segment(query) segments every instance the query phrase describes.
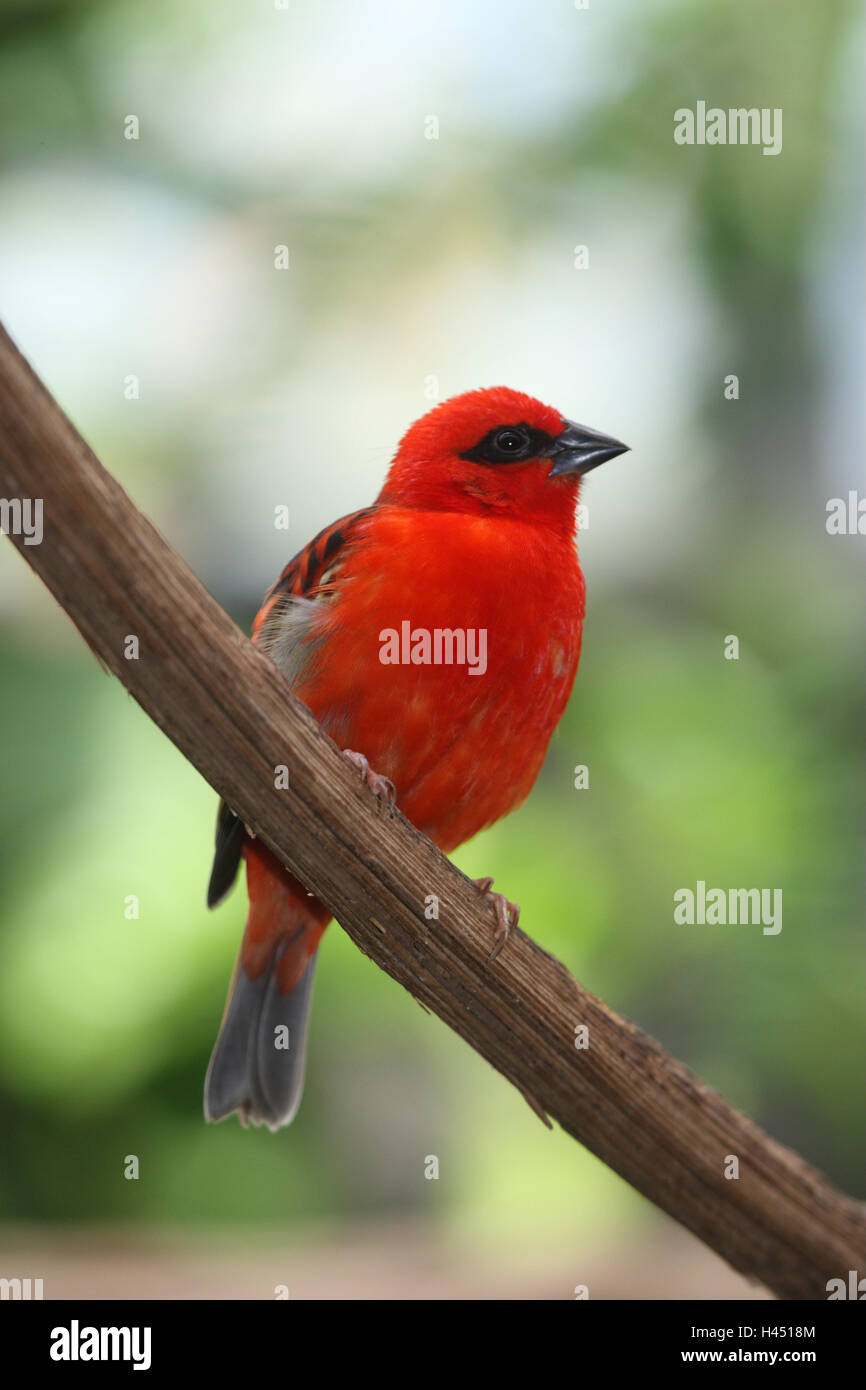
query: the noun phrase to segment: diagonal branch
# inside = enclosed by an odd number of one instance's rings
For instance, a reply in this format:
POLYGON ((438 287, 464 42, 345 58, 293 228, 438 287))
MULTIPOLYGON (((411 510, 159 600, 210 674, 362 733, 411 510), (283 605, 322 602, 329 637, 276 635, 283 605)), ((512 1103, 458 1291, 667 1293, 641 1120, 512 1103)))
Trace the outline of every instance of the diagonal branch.
POLYGON ((644 1195, 687 1227, 738 1269, 787 1298, 825 1299, 827 1281, 862 1267, 866 1236, 865 1211, 791 1151, 774 1142, 646 1035, 580 986, 557 961, 519 931, 493 965, 487 961, 495 921, 473 885, 398 813, 385 813, 273 667, 249 642, 99 463, 0 327, 0 498, 43 499, 44 539, 36 546, 12 539, 70 616, 92 649, 189 760, 287 866, 324 902, 361 950, 466 1040, 524 1094, 644 1195), (424 907, 428 893, 439 898, 439 921, 426 921, 424 907), (290 789, 275 788, 274 768, 288 764, 290 789), (138 636, 140 658, 126 660, 123 642, 138 636), (739 1159, 739 1179, 724 1178, 728 1155, 739 1159), (587 1025, 589 1048, 575 1047, 575 1027, 587 1025))

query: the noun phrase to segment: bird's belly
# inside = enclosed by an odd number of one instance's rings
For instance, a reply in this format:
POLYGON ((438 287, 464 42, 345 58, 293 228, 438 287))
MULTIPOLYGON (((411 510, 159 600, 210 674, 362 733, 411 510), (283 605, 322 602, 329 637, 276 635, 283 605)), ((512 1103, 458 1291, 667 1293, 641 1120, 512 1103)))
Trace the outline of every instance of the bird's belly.
POLYGON ((448 851, 520 804, 534 783, 552 734, 570 694, 579 655, 582 620, 582 585, 577 585, 573 603, 560 604, 559 616, 546 612, 544 634, 538 632, 537 606, 522 612, 518 597, 497 591, 492 601, 476 591, 457 599, 432 593, 421 600, 384 602, 381 591, 370 595, 369 606, 355 601, 350 616, 337 614, 297 692, 338 745, 364 753, 374 769, 392 779, 403 814, 448 851))

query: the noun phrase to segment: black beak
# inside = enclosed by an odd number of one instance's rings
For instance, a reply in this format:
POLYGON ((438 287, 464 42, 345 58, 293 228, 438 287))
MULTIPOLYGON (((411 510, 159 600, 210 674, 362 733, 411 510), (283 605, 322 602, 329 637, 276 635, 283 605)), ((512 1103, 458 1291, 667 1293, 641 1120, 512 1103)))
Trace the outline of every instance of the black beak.
POLYGON ((628 451, 630 447, 615 439, 573 422, 566 420, 564 429, 557 437, 552 451, 553 465, 548 476, 552 478, 565 475, 581 476, 601 464, 628 451))

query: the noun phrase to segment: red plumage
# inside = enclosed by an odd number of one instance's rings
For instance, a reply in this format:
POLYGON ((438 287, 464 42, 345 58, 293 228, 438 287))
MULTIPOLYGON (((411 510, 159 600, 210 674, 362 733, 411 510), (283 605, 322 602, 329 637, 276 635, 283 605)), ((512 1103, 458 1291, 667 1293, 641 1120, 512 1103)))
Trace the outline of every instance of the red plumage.
MULTIPOLYGON (((339 746, 362 753, 376 772, 392 781, 402 813, 448 852, 519 805, 530 791, 571 691, 579 659, 584 611, 584 586, 575 543, 575 511, 580 475, 626 446, 566 421, 559 413, 522 393, 496 388, 468 393, 440 405, 414 424, 402 439, 377 502, 322 532, 289 564, 255 618, 254 639, 284 671, 293 689, 339 746), (382 663, 388 632, 404 636, 407 622, 419 658, 439 653, 443 662, 382 663), (443 664, 447 653, 460 657, 460 639, 434 636, 463 633, 477 664, 443 664)), ((207 1080, 206 1113, 216 1119, 234 1109, 255 1122, 287 1123, 297 1107, 303 1076, 303 1039, 297 1035, 281 1058, 271 1056, 282 1003, 301 990, 304 1017, 291 1019, 296 1035, 305 1029, 313 956, 330 916, 262 845, 246 836, 223 809, 211 900, 221 897, 239 852, 246 858, 250 908, 243 950, 236 974, 249 998, 228 1009, 207 1080)))

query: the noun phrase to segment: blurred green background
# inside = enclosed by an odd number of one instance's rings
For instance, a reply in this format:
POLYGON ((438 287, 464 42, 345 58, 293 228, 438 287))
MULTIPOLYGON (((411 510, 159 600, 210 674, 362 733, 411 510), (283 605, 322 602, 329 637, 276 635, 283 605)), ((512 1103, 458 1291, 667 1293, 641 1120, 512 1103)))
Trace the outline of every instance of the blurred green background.
MULTIPOLYGON (((589 610, 577 689, 530 802, 456 856, 468 874, 488 874, 523 907, 522 925, 584 982, 848 1191, 863 1193, 863 538, 826 534, 826 501, 862 484, 862 22, 858 5, 806 0, 499 4, 199 0, 0 0, 0 317, 102 459, 244 628, 282 565, 323 524, 373 499, 400 433, 435 400, 477 385, 511 384, 631 443, 633 451, 588 479, 582 551, 589 610), (784 930, 674 926, 673 892, 696 884, 783 888, 784 930), (696 104, 783 108, 784 150, 676 146, 672 112, 696 104), (289 536, 272 524, 280 503, 290 506, 289 536), (573 788, 576 764, 590 767, 589 790, 573 788), (727 635, 739 636, 739 661, 723 659, 727 635), (289 247, 289 270, 274 269, 275 246, 289 247), (739 376, 739 399, 723 395, 728 374, 739 376)), ((0 851, 0 1210, 8 1249, 72 1252, 51 1294, 93 1289, 74 1259, 112 1229, 127 1253, 177 1240, 293 1242, 324 1251, 324 1296, 353 1231, 384 1258, 360 1257, 346 1296, 375 1296, 407 1261, 401 1293, 565 1297, 598 1266, 594 1295, 676 1296, 698 1249, 565 1135, 545 1132, 514 1090, 331 929, 320 960, 305 1099, 297 1123, 279 1135, 202 1124, 200 1091, 244 917, 244 891, 213 915, 204 909, 216 798, 117 684, 103 675, 70 624, 7 542, 0 543, 0 708, 3 722, 0 851), (428 1285, 418 1274, 418 1252, 438 1249, 439 1261, 428 1285), (141 1179, 123 1179, 125 1155, 139 1155, 141 1179), (440 1157, 439 1181, 423 1178, 428 1154, 440 1157), (128 894, 140 897, 139 920, 123 915, 128 894)), ((229 1259, 224 1293, 261 1297, 255 1278, 229 1259)), ((728 1291, 724 1269, 712 1262, 690 1290, 728 1291)), ((194 1295, 193 1275, 156 1286, 194 1295)))

